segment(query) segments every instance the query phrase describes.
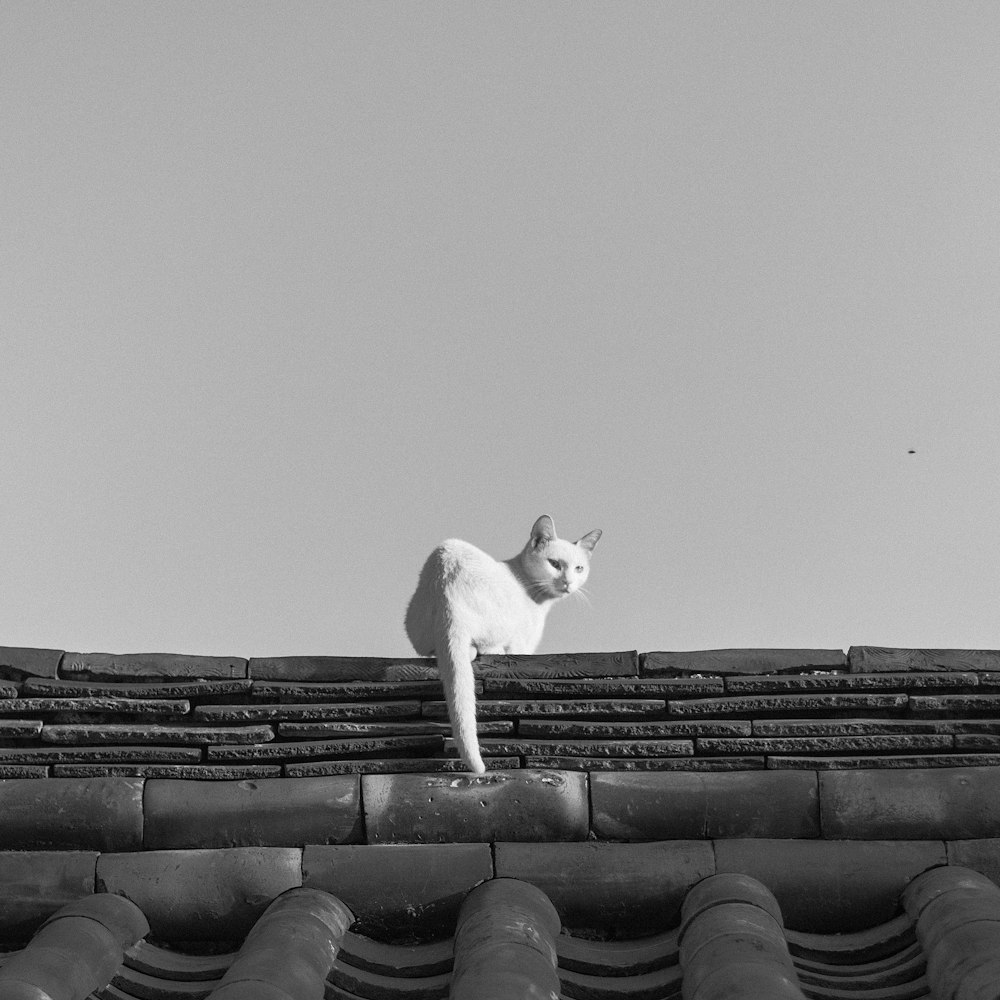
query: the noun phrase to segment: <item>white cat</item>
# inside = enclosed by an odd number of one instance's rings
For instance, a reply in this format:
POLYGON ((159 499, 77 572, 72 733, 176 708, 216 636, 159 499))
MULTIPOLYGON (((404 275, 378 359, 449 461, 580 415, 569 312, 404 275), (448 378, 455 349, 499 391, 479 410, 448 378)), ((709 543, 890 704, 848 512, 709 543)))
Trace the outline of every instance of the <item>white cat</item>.
POLYGON ((423 566, 416 589, 407 608, 404 628, 418 655, 436 657, 446 696, 453 735, 462 759, 473 773, 482 774, 485 770, 478 744, 472 660, 480 653, 532 653, 538 645, 551 604, 577 591, 588 577, 591 554, 602 532, 594 529, 574 543, 556 537, 552 519, 544 514, 534 523, 528 543, 517 556, 500 562, 476 547, 459 539, 448 539, 435 548, 423 566))

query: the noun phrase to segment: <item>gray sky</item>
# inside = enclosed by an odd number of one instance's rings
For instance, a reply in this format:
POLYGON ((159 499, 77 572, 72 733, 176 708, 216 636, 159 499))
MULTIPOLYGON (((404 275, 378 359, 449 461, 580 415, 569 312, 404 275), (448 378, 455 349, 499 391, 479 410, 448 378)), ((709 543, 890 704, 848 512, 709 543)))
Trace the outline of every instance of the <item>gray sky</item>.
POLYGON ((425 555, 441 538, 459 536, 502 558, 517 552, 541 512, 570 538, 601 527, 586 603, 573 600, 553 610, 541 650, 880 645, 998 647, 1000 338, 1000 4, 990 2, 392 2, 4 2, 0 4, 0 562, 0 645, 221 654, 408 654, 401 616, 425 555))

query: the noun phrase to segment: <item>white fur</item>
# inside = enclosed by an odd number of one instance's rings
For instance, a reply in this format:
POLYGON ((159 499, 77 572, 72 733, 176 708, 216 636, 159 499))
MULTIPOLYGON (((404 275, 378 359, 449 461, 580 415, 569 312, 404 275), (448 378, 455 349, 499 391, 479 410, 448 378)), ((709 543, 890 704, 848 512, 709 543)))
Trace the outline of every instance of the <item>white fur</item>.
POLYGON ((528 543, 518 555, 501 562, 471 544, 458 539, 448 539, 435 548, 423 566, 416 589, 407 608, 404 628, 418 655, 436 656, 448 703, 453 735, 464 763, 476 774, 485 772, 478 745, 472 660, 480 653, 533 653, 540 640, 550 605, 578 591, 589 575, 590 555, 602 532, 594 530, 575 543, 556 538, 552 519, 545 514, 535 522, 528 543))

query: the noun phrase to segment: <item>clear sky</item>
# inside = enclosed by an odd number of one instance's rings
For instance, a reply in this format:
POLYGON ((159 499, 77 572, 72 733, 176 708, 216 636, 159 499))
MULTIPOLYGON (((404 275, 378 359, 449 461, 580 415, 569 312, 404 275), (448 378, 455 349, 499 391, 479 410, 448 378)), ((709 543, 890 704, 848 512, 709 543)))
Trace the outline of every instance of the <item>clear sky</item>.
POLYGON ((52 646, 76 651, 408 655, 401 617, 425 555, 444 537, 462 537, 500 558, 515 554, 542 512, 569 538, 603 528, 585 601, 555 607, 539 651, 881 645, 1000 648, 1000 460, 1000 3, 946 0, 691 2, 461 0, 409 2, 62 2, 3 0, 0 20, 0 645, 52 646))

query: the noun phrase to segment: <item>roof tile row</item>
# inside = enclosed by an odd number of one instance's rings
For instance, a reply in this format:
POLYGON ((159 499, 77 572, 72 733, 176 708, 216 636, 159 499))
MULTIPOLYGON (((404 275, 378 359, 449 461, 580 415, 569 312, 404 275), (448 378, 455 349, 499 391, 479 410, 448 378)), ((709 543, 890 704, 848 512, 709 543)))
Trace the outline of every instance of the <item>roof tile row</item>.
POLYGON ((150 778, 53 778, 42 781, 0 780, 0 843, 9 849, 136 851, 144 849, 194 849, 239 846, 300 846, 306 843, 568 842, 592 839, 629 841, 729 837, 864 839, 968 839, 992 836, 1000 827, 1000 768, 970 767, 908 770, 591 773, 549 770, 498 771, 479 776, 430 774, 338 775, 289 780, 270 778, 216 783, 150 778))
MULTIPOLYGON (((763 674, 845 669, 863 673, 887 671, 969 671, 1000 670, 1000 650, 912 649, 852 645, 846 654, 841 649, 732 649, 674 652, 570 653, 482 657, 480 663, 495 673, 521 676, 558 677, 603 676, 713 674, 763 674)), ((0 647, 0 676, 18 679, 26 676, 130 679, 199 677, 217 679, 249 678, 283 680, 411 680, 424 678, 433 661, 416 658, 305 656, 244 658, 159 653, 139 654, 85 653, 19 647, 0 647)))
POLYGON ((22 941, 59 906, 99 890, 127 896, 141 907, 158 941, 240 940, 270 900, 288 888, 303 885, 336 894, 356 915, 358 930, 381 939, 426 939, 452 933, 460 900, 479 882, 496 877, 518 878, 542 889, 556 908, 564 926, 586 936, 631 938, 676 928, 685 896, 696 883, 716 873, 742 873, 760 880, 776 896, 790 928, 807 933, 854 932, 888 920, 896 914, 899 894, 920 872, 946 864, 972 866, 995 880, 1000 876, 1000 841, 849 841, 720 839, 712 841, 665 841, 640 844, 576 844, 312 845, 302 848, 250 848, 129 853, 63 852, 0 852, 0 941, 22 941))
MULTIPOLYGON (((492 768, 547 767, 581 770, 682 770, 795 769, 817 759, 818 767, 994 765, 1000 761, 1000 701, 994 672, 838 673, 649 678, 611 676, 556 680, 497 676, 482 670, 478 710, 482 747, 492 768)), ((0 771, 6 777, 119 775, 234 779, 283 775, 297 777, 356 772, 450 771, 459 769, 437 680, 311 682, 241 680, 82 681, 29 677, 0 686, 0 771)), ((588 670, 615 670, 626 660, 622 654, 579 654, 588 670)))
POLYGON ((89 896, 54 916, 24 950, 8 956, 0 968, 0 981, 11 996, 82 1000, 92 988, 106 997, 279 997, 406 997, 513 1000, 566 997, 677 998, 740 1000, 763 996, 802 1000, 807 996, 832 1000, 874 995, 883 1000, 992 996, 1000 971, 1000 890, 975 870, 949 866, 918 873, 903 892, 904 912, 861 932, 835 935, 787 930, 779 902, 763 883, 743 873, 709 875, 686 889, 678 926, 642 940, 604 943, 560 934, 561 917, 544 890, 520 880, 494 877, 464 894, 449 940, 414 946, 380 944, 347 929, 353 914, 341 900, 323 890, 293 887, 278 895, 247 933, 238 951, 210 956, 185 955, 142 941, 143 914, 121 897, 89 896), (49 950, 56 936, 61 963, 54 969, 49 950))

